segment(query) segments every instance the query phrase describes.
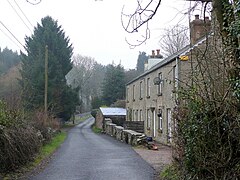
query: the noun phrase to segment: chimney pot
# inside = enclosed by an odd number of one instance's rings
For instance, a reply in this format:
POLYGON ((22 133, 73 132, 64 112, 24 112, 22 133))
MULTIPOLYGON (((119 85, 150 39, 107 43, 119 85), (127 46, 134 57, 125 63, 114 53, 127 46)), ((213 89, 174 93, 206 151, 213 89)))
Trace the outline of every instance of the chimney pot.
POLYGON ((199 15, 195 15, 195 20, 199 19, 199 15))
POLYGON ((160 49, 155 50, 157 51, 157 57, 160 53, 160 49))

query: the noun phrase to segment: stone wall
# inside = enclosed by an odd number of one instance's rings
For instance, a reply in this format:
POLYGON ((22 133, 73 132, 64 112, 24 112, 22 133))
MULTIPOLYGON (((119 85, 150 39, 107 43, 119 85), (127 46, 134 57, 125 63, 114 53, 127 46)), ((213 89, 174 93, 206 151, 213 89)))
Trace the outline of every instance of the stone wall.
POLYGON ((109 135, 114 137, 118 140, 134 146, 135 145, 137 145, 137 141, 138 137, 143 135, 145 134, 141 133, 131 130, 127 129, 123 129, 125 128, 121 126, 118 126, 107 119, 108 120, 104 120, 104 127, 105 131, 104 132, 109 135))

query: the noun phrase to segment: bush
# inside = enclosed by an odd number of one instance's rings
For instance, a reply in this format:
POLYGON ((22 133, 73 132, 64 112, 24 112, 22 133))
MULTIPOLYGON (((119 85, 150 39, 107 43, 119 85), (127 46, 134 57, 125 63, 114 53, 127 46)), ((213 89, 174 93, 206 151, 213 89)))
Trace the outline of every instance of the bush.
POLYGON ((39 131, 37 132, 41 132, 40 133, 43 139, 42 138, 43 144, 44 144, 50 141, 54 133, 58 131, 60 128, 60 120, 57 120, 59 119, 53 117, 53 116, 49 114, 46 119, 46 117, 45 114, 43 110, 38 110, 33 113, 34 114, 29 115, 30 117, 30 121, 33 127, 39 131))
POLYGON ((39 135, 36 130, 32 127, 28 126, 17 127, 13 126, 8 128, 2 129, 0 131, 0 147, 1 145, 0 154, 0 171, 1 173, 15 170, 28 162, 33 159, 34 155, 38 152, 41 145, 39 135))
MULTIPOLYGON (((223 179, 227 180, 234 179, 238 179, 240 175, 240 120, 239 111, 233 100, 216 106, 217 102, 214 105, 207 101, 201 101, 196 97, 189 99, 187 103, 176 111, 175 118, 177 121, 177 130, 175 146, 176 150, 176 155, 175 159, 179 162, 179 167, 185 178, 186 179, 223 179)), ((190 94, 188 90, 188 95, 190 94)))
POLYGON ((40 137, 41 137, 35 128, 29 125, 23 121, 23 113, 20 111, 7 108, 7 104, 0 100, 0 148, 1 146, 0 153, 0 172, 4 172, 11 171, 16 169, 20 166, 31 160, 38 151, 41 144, 40 141, 40 137))
POLYGON ((171 164, 171 165, 166 166, 163 170, 160 175, 161 179, 166 180, 180 180, 182 179, 180 175, 180 171, 179 170, 175 164, 171 164))
POLYGON ((59 129, 59 125, 58 120, 49 115, 46 120, 43 111, 37 111, 31 115, 28 114, 29 119, 26 119, 23 115, 23 113, 19 110, 7 108, 7 104, 0 100, 0 162, 0 173, 5 173, 10 171, 14 171, 28 162, 32 160, 43 144, 50 141, 54 133, 59 129))

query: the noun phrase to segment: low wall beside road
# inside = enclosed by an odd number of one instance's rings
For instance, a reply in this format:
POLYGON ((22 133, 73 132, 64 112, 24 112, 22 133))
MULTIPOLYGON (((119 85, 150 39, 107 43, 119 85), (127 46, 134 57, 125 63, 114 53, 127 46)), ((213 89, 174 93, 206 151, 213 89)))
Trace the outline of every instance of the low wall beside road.
POLYGON ((125 128, 121 126, 117 126, 116 124, 112 123, 113 122, 109 119, 106 119, 104 123, 104 133, 105 133, 111 136, 116 138, 118 140, 134 146, 137 145, 137 141, 138 137, 144 135, 143 133, 140 133, 132 130, 126 129, 125 128))

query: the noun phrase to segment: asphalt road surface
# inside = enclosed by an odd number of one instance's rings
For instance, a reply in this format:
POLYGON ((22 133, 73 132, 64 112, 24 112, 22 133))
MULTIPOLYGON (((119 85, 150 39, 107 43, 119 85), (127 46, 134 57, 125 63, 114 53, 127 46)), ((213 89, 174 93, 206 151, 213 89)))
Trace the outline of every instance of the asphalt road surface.
POLYGON ((102 134, 95 134, 91 129, 91 125, 94 121, 94 119, 90 118, 77 126, 70 130, 66 140, 58 150, 50 162, 42 172, 30 179, 36 180, 150 180, 154 179, 154 169, 147 163, 128 145, 118 141, 112 137, 102 134))

